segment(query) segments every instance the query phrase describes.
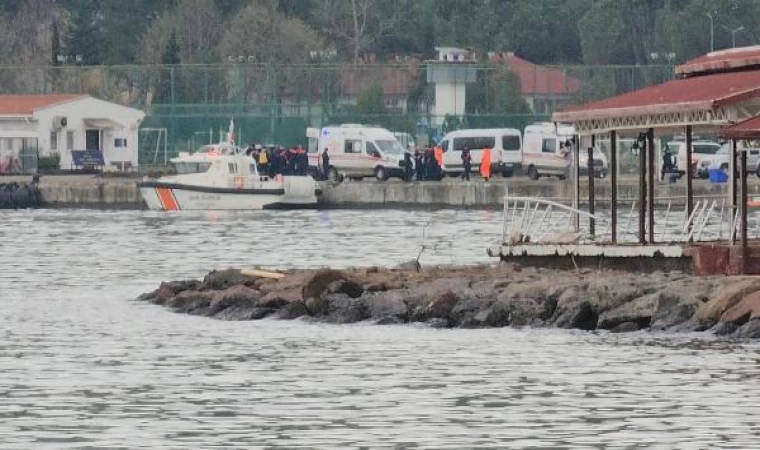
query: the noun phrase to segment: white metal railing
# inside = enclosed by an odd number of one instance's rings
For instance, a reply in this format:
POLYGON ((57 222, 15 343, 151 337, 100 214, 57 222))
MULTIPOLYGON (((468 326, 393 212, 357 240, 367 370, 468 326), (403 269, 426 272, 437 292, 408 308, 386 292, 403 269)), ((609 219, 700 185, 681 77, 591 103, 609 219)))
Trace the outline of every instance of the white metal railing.
MULTIPOLYGON (((588 243, 603 244, 612 242, 611 221, 606 211, 594 214, 551 200, 529 197, 508 197, 504 197, 502 243, 506 245, 588 243), (579 229, 575 228, 575 217, 581 218, 579 229), (594 221, 594 233, 591 234, 590 220, 594 221)), ((658 244, 671 243, 735 241, 740 234, 739 211, 726 204, 726 200, 705 199, 696 201, 690 215, 686 215, 686 208, 676 209, 671 199, 666 207, 655 209, 653 236, 658 244)), ((637 202, 633 202, 628 213, 618 210, 617 243, 637 243, 639 239, 637 202)), ((751 238, 760 239, 760 217, 753 215, 748 218, 748 233, 751 238)), ((651 224, 645 215, 645 229, 647 238, 651 224)))

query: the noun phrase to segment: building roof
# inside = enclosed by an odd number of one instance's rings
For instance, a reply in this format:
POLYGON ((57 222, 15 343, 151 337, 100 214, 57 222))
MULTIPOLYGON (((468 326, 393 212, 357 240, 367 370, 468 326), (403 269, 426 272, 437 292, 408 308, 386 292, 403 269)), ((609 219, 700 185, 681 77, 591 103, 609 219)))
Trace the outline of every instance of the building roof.
POLYGON ((760 139, 760 116, 756 116, 721 130, 720 136, 726 139, 760 139))
POLYGON ((554 96, 569 95, 577 93, 581 87, 581 82, 577 78, 570 76, 563 70, 537 65, 516 55, 512 52, 504 53, 488 53, 490 63, 505 63, 511 71, 517 74, 519 78, 522 93, 529 96, 544 95, 554 96))
POLYGON ((724 50, 712 52, 694 59, 676 67, 674 72, 679 76, 693 76, 719 72, 723 72, 754 67, 760 67, 760 46, 751 46, 724 50))
POLYGON ((375 85, 381 86, 385 95, 407 96, 419 83, 419 66, 415 64, 401 65, 376 65, 366 66, 346 65, 341 68, 341 84, 344 95, 354 97, 363 91, 375 85))
POLYGON ((32 116, 35 110, 41 109, 87 97, 86 95, 63 94, 57 94, 53 95, 0 95, 0 116, 32 116))
POLYGON ((760 96, 760 71, 726 73, 672 80, 663 84, 652 86, 611 98, 575 107, 571 107, 561 112, 555 113, 553 117, 554 121, 569 121, 637 116, 690 111, 709 111, 713 109, 745 101, 760 96))

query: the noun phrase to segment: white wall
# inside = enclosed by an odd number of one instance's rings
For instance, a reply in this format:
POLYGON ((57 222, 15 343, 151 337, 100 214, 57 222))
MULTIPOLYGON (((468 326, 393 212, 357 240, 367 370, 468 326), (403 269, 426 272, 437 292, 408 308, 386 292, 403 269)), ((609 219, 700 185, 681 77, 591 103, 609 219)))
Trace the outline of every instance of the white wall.
POLYGON ((436 116, 435 121, 442 123, 445 115, 454 115, 459 116, 464 115, 465 111, 466 91, 466 85, 463 83, 436 83, 434 115, 436 116))
POLYGON ((134 168, 138 166, 138 152, 139 126, 145 115, 142 111, 97 99, 89 97, 55 106, 38 110, 34 114, 39 136, 39 146, 41 154, 51 154, 50 135, 53 130, 53 122, 55 117, 60 116, 67 118, 67 127, 62 129, 58 130, 58 152, 61 157, 61 169, 70 169, 72 164, 71 150, 84 150, 86 146, 86 136, 85 132, 89 127, 85 125, 84 119, 109 119, 121 125, 121 127, 113 129, 109 127, 104 128, 101 137, 101 145, 106 163, 119 162, 130 162, 134 168), (127 138, 127 147, 118 149, 113 146, 115 138, 127 138), (73 132, 74 141, 73 149, 67 148, 67 132, 73 132))

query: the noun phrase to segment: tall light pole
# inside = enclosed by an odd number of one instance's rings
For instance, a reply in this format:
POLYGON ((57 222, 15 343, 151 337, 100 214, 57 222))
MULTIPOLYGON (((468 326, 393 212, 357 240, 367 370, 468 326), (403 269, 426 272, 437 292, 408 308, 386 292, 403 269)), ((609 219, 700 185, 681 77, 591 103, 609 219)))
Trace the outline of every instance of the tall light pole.
POLYGON ((710 19, 710 51, 713 52, 714 50, 714 20, 715 12, 710 12, 705 15, 710 19))
POLYGON ((740 27, 733 29, 727 28, 729 27, 724 27, 727 31, 731 32, 732 36, 732 48, 736 48, 736 34, 742 31, 746 28, 744 26, 740 26, 740 27))

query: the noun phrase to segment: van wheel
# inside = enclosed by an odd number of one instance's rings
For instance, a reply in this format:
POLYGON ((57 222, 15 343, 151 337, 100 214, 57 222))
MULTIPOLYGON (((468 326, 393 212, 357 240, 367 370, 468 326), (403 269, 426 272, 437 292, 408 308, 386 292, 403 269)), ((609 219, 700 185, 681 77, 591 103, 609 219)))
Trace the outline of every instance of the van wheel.
POLYGON ((340 180, 340 176, 337 170, 333 167, 332 167, 328 170, 327 177, 328 181, 334 182, 338 182, 340 180))
POLYGON ((538 180, 539 176, 539 174, 535 166, 530 166, 528 170, 528 175, 531 180, 538 180))
POLYGON ((505 178, 509 178, 513 176, 514 172, 515 171, 511 168, 507 166, 503 166, 502 169, 502 176, 505 178))
POLYGON ((385 182, 388 178, 384 167, 380 166, 375 169, 375 176, 378 182, 385 182))

